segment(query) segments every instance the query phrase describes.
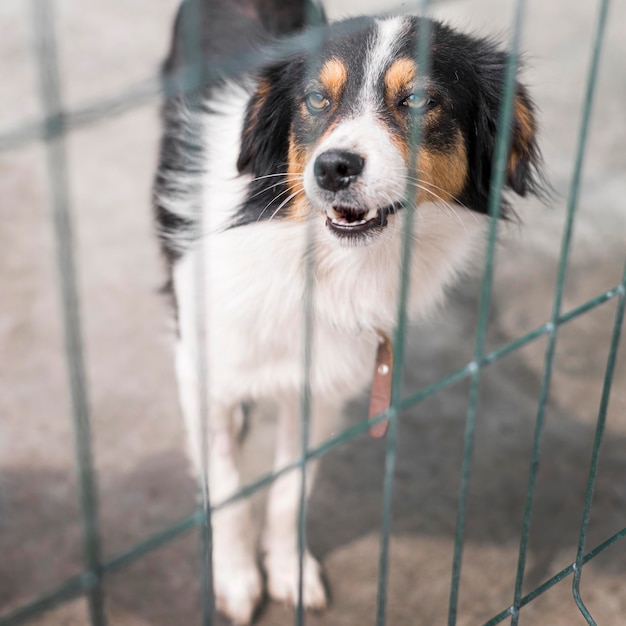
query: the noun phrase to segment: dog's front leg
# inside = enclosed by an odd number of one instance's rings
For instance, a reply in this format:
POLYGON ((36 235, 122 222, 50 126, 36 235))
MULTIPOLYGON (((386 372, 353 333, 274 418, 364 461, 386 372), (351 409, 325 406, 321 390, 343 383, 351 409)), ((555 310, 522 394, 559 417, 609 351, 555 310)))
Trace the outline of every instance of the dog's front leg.
MULTIPOLYGON (((298 528, 301 485, 301 473, 296 470, 281 476, 273 483, 269 495, 266 524, 263 536, 264 562, 267 575, 268 591, 272 598, 296 605, 298 601, 299 569, 298 546, 298 528)), ((281 398, 274 470, 279 470, 301 456, 301 434, 300 401, 297 393, 290 398, 281 398)), ((327 598, 319 563, 305 547, 303 566, 303 606, 308 609, 322 609, 326 607, 327 598)), ((310 447, 314 446, 326 439, 338 421, 341 410, 341 406, 329 406, 319 402, 313 402, 310 418, 310 447)), ((310 493, 314 480, 317 462, 311 461, 307 464, 306 497, 310 493)))
MULTIPOLYGON (((211 504, 216 505, 226 500, 238 491, 241 486, 239 455, 240 405, 225 404, 214 399, 209 391, 208 416, 208 451, 201 450, 199 416, 199 387, 195 368, 189 351, 181 341, 177 355, 177 371, 181 404, 185 418, 190 446, 190 451, 197 475, 205 465, 208 469, 211 504), (202 461, 202 454, 206 454, 206 465, 202 461)), ((239 626, 249 625, 262 595, 262 579, 256 563, 254 534, 251 529, 249 503, 248 499, 241 499, 214 512, 212 516, 213 542, 213 570, 214 588, 217 608, 239 626)))

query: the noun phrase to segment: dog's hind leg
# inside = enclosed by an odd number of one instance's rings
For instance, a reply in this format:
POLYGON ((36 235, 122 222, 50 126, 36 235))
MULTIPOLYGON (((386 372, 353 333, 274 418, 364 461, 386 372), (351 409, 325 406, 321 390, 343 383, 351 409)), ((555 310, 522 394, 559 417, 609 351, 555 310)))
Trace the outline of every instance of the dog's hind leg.
MULTIPOLYGON (((211 503, 215 505, 226 500, 238 491, 241 486, 241 479, 239 466, 241 417, 238 413, 241 409, 240 404, 226 404, 215 401, 209 394, 208 413, 208 450, 201 450, 199 416, 199 385, 191 353, 181 340, 177 352, 177 371, 181 404, 186 422, 192 459, 198 476, 205 465, 202 461, 202 454, 206 454, 211 503)), ((213 542, 213 579, 217 608, 239 626, 249 625, 262 596, 262 579, 255 559, 255 541, 250 520, 250 507, 248 499, 240 499, 214 512, 212 516, 213 542)))
MULTIPOLYGON (((295 469, 277 478, 271 488, 268 501, 266 525, 263 535, 264 565, 267 575, 268 593, 273 599, 297 605, 298 599, 299 571, 298 546, 298 528, 301 485, 301 473, 295 469)), ((301 439, 300 400, 297 394, 279 401, 280 408, 277 441, 274 468, 279 470, 301 456, 301 439)), ((327 597, 319 563, 305 547, 303 566, 303 606, 308 609, 324 609, 327 603, 327 597)), ((327 438, 338 420, 341 409, 314 402, 311 408, 310 431, 310 447, 314 446, 327 438)), ((310 493, 314 480, 317 462, 311 461, 307 464, 306 497, 310 493)))

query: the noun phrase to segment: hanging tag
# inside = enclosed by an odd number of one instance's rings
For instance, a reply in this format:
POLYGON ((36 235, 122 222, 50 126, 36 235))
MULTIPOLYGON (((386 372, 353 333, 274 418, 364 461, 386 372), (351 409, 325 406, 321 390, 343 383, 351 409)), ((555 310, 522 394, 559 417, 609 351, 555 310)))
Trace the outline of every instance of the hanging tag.
MULTIPOLYGON (((379 341, 376 358, 370 398, 369 415, 369 419, 387 410, 391 404, 391 394, 393 367, 393 354, 392 343, 385 333, 378 331, 379 341)), ((369 432, 370 436, 374 438, 381 438, 386 434, 388 426, 388 420, 386 419, 370 427, 369 432)))

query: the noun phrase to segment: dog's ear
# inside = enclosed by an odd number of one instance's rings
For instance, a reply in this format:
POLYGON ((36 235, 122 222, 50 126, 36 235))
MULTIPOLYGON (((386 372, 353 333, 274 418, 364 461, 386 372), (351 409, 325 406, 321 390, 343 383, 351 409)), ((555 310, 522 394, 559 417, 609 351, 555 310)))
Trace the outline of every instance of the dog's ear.
POLYGON ((537 141, 537 129, 535 108, 524 86, 517 83, 514 98, 512 117, 511 142, 507 165, 507 183, 511 189, 523 197, 529 192, 537 192, 539 187, 538 177, 540 177, 540 156, 537 141))
POLYGON ((279 168, 287 163, 289 135, 295 103, 294 87, 297 83, 301 64, 297 58, 274 63, 261 71, 258 77, 256 89, 248 103, 241 139, 241 146, 237 164, 239 172, 252 174, 257 177, 275 172, 279 168))
MULTIPOLYGON (((537 127, 535 107, 526 89, 521 83, 516 81, 513 99, 510 146, 507 162, 505 184, 516 193, 522 196, 532 193, 540 196, 544 195, 546 185, 542 170, 542 162, 537 140, 537 127)), ((481 86, 482 101, 479 106, 477 130, 482 176, 485 192, 489 188, 492 172, 491 170, 496 147, 495 143, 500 114, 508 54, 495 49, 490 43, 481 42, 481 51, 475 67, 481 86)))

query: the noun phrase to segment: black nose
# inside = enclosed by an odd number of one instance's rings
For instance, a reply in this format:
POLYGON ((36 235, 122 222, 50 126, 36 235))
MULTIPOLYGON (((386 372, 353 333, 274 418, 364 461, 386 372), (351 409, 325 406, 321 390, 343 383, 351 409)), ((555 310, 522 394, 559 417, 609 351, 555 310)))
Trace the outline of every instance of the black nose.
POLYGON ((355 153, 344 151, 329 150, 319 155, 314 164, 314 173, 317 181, 320 187, 332 191, 337 191, 346 187, 362 172, 365 162, 364 158, 355 153))

